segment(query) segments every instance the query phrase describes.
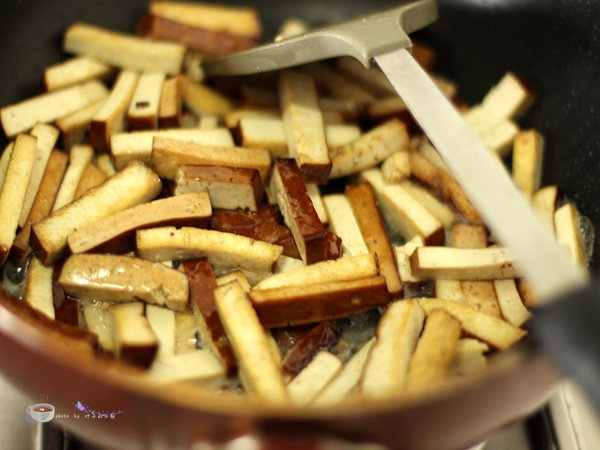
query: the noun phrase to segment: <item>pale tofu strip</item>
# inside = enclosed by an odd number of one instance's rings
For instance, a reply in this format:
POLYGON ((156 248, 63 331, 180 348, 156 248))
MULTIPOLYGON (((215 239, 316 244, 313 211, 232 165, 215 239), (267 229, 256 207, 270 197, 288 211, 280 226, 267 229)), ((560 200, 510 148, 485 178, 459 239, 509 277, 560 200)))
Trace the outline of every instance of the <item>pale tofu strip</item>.
POLYGON ((358 384, 362 375, 365 363, 372 346, 376 342, 374 337, 366 343, 346 362, 341 370, 330 383, 328 383, 311 404, 312 407, 324 407, 337 404, 347 397, 358 384))
POLYGON ((163 83, 166 77, 165 73, 142 73, 139 79, 128 109, 128 124, 131 129, 154 129, 158 128, 158 114, 161 94, 163 83))
POLYGON ((28 268, 24 294, 23 298, 25 302, 35 309, 41 312, 50 318, 55 320, 55 315, 53 295, 53 266, 45 266, 36 258, 32 258, 28 268))
POLYGON ((532 129, 519 132, 515 138, 513 146, 512 163, 512 175, 515 183, 520 190, 524 193, 527 198, 531 199, 534 193, 540 188, 542 171, 542 166, 545 142, 544 137, 537 131, 532 129))
POLYGON ((58 138, 59 130, 53 126, 48 124, 37 124, 31 131, 31 135, 37 137, 37 149, 33 169, 32 169, 29 183, 23 203, 23 205, 19 219, 19 227, 23 227, 29 214, 36 195, 41 183, 49 158, 58 138))
POLYGON ((402 245, 394 247, 394 253, 399 276, 403 283, 419 283, 425 280, 421 277, 417 276, 413 274, 409 258, 416 248, 424 246, 424 239, 420 236, 416 236, 402 245))
POLYGON ((407 392, 416 393, 433 388, 444 380, 449 365, 454 354, 457 343, 461 335, 461 323, 445 310, 437 309, 428 314, 422 334, 418 341, 413 355, 411 359, 405 382, 405 388, 407 392))
POLYGON ((0 157, 0 189, 4 183, 8 167, 9 161, 10 161, 14 145, 14 141, 10 141, 5 148, 0 157))
POLYGON ((171 129, 137 131, 114 134, 110 140, 111 153, 114 161, 115 169, 119 170, 123 168, 132 160, 140 160, 150 167, 154 138, 163 137, 210 146, 227 147, 232 147, 234 143, 231 133, 227 128, 220 128, 208 130, 198 129, 187 129, 173 128, 171 129))
POLYGON ((52 208, 53 212, 72 202, 75 198, 75 194, 80 180, 87 165, 92 159, 94 155, 94 148, 88 145, 78 145, 71 148, 69 155, 69 163, 59 190, 52 208))
POLYGON ((454 355, 448 367, 448 376, 468 376, 482 371, 487 365, 487 359, 485 355, 489 350, 489 346, 483 342, 473 338, 462 338, 457 343, 454 355))
POLYGON ((411 269, 415 275, 430 278, 437 278, 467 280, 491 280, 518 277, 511 258, 504 249, 491 247, 480 249, 462 249, 449 247, 425 246, 416 249, 410 256, 411 269))
POLYGON ((318 185, 315 183, 306 183, 306 189, 307 193, 320 220, 324 225, 329 223, 329 219, 318 185))
POLYGON ((162 72, 172 75, 179 74, 182 68, 187 48, 183 44, 154 40, 150 40, 105 29, 92 25, 79 22, 72 25, 65 31, 63 46, 65 52, 91 57, 110 65, 124 69, 142 72, 162 72))
POLYGON ((199 118, 208 115, 222 116, 230 112, 234 109, 234 103, 227 97, 218 91, 206 84, 194 81, 189 78, 184 78, 183 87, 183 101, 186 107, 191 111, 199 118))
POLYGON ((13 148, 7 168, 6 175, 0 193, 0 234, 0 264, 4 264, 15 239, 19 218, 23 205, 32 171, 34 166, 37 147, 37 138, 33 136, 24 134, 19 134, 15 140, 13 148))
POLYGON ((101 82, 94 80, 63 89, 39 95, 12 105, 0 109, 0 118, 4 130, 7 137, 13 137, 20 133, 28 131, 38 123, 49 123, 82 109, 99 100, 108 97, 108 90, 101 82))
POLYGON ((442 308, 457 319, 460 323, 462 328, 466 333, 479 339, 489 344, 498 349, 503 350, 509 348, 526 335, 525 331, 510 324, 503 320, 478 311, 466 305, 442 299, 432 298, 419 298, 418 302, 428 315, 435 309, 442 308))
POLYGON ((70 256, 65 262, 61 271, 58 281, 67 294, 80 299, 105 301, 126 302, 137 300, 160 306, 165 306, 175 311, 185 311, 188 307, 189 286, 187 277, 183 272, 167 267, 161 263, 157 263, 129 256, 105 254, 81 254, 70 256))
POLYGON ((150 369, 143 377, 146 382, 158 385, 164 385, 182 382, 202 382, 206 383, 224 377, 225 373, 224 366, 214 354, 209 349, 200 349, 178 354, 161 355, 159 346, 159 352, 150 369))
POLYGON ((247 391, 258 396, 260 400, 270 404, 285 404, 289 402, 288 396, 279 365, 275 359, 265 330, 262 326, 251 303, 244 290, 237 282, 233 282, 217 287, 214 292, 216 305, 219 315, 238 361, 241 379, 247 391))
POLYGON ((61 138, 62 148, 68 151, 72 146, 83 142, 84 137, 90 126, 91 122, 95 115, 99 112, 106 102, 106 98, 103 98, 69 115, 63 117, 55 121, 55 126, 60 130, 61 138))
POLYGON ((406 239, 411 239, 417 235, 422 236, 426 243, 439 244, 444 243, 444 229, 442 223, 408 192, 401 185, 385 183, 380 170, 375 168, 361 172, 360 176, 362 180, 369 183, 373 188, 384 218, 406 239))
POLYGON ((81 228, 110 215, 135 205, 149 201, 156 197, 162 188, 161 180, 154 172, 140 163, 132 163, 121 171, 110 177, 101 185, 90 190, 78 199, 54 212, 49 216, 32 226, 32 247, 36 255, 46 264, 59 258, 66 252, 68 235, 81 228))
POLYGON ((439 220, 445 228, 449 228, 456 222, 457 218, 453 210, 445 203, 441 201, 426 189, 409 180, 404 180, 399 183, 406 191, 418 201, 432 214, 439 220))
POLYGON ((402 392, 411 357, 424 323, 425 314, 417 299, 411 299, 398 301, 391 303, 377 325, 376 340, 370 351, 365 365, 360 384, 362 392, 370 398, 388 398, 402 392))
POLYGON ((141 257, 155 261, 190 259, 206 256, 212 264, 227 267, 236 267, 256 272, 272 272, 275 262, 284 249, 280 246, 231 233, 188 227, 177 228, 168 226, 141 230, 137 230, 136 239, 137 252, 141 257))
POLYGON ((99 344, 104 351, 109 352, 114 352, 115 347, 114 336, 114 324, 109 309, 109 303, 101 302, 95 300, 87 301, 81 301, 83 316, 87 330, 97 335, 99 344))
POLYGON ((153 305, 146 305, 146 316, 151 327, 157 336, 159 343, 157 357, 166 357, 175 353, 175 312, 167 308, 153 305))
POLYGON ((329 382, 341 371, 343 364, 341 360, 334 354, 326 351, 320 351, 302 371, 292 379, 292 381, 286 386, 291 403, 300 407, 309 405, 320 393, 329 382))
POLYGON ((463 304, 465 303, 465 300, 460 280, 444 279, 434 279, 434 293, 435 297, 442 298, 450 301, 454 301, 463 304))
POLYGON ((392 119, 371 129, 350 143, 332 150, 330 155, 332 165, 330 178, 337 178, 353 174, 375 166, 382 162, 393 153, 405 149, 409 144, 409 137, 408 132, 404 123, 397 119, 392 119))
MULTIPOLYGON (((465 304, 478 310, 497 317, 501 317, 501 313, 493 282, 485 280, 464 280, 460 282, 465 304)), ((454 247, 459 248, 486 248, 488 244, 487 232, 485 226, 457 223, 452 230, 452 239, 454 247)))
POLYGON ((368 253, 369 251, 366 245, 357 222, 353 213, 352 207, 346 195, 342 194, 330 194, 322 197, 329 220, 329 229, 342 239, 343 255, 354 256, 368 253))
POLYGON ((537 190, 532 197, 532 206, 539 215, 543 223, 547 225, 553 234, 555 231, 554 217, 559 197, 559 188, 555 185, 550 185, 537 190))
POLYGON ((325 132, 323 116, 318 101, 318 95, 314 79, 309 75, 290 70, 281 72, 279 79, 279 93, 285 133, 290 157, 295 158, 298 165, 306 181, 326 185, 331 167, 325 132))
POLYGON ((411 172, 410 161, 410 153, 404 149, 395 152, 388 156, 381 164, 381 170, 384 181, 388 183, 398 183, 410 177, 411 172))
POLYGON ((116 171, 112 161, 110 155, 106 153, 101 154, 97 155, 96 162, 97 166, 106 173, 107 176, 111 176, 115 174, 116 171))
POLYGON ((144 314, 144 303, 133 301, 128 303, 118 304, 114 304, 109 307, 110 313, 114 322, 113 333, 113 337, 115 344, 115 351, 117 358, 129 363, 146 368, 150 367, 155 357, 158 346, 158 340, 149 323, 144 314))
POLYGON ((554 222, 557 242, 567 251, 575 264, 580 267, 582 272, 587 272, 587 257, 582 234, 580 230, 580 220, 579 213, 575 206, 571 203, 566 203, 557 209, 554 215, 554 222))
POLYGON ((523 304, 516 283, 514 279, 506 279, 504 280, 496 280, 493 282, 500 310, 504 319, 516 327, 520 327, 528 321, 531 316, 531 314, 523 304))
POLYGON ((288 286, 299 286, 319 282, 330 282, 364 278, 377 275, 379 271, 376 258, 373 253, 354 256, 344 256, 334 260, 328 260, 276 274, 262 281, 254 287, 258 290, 263 289, 282 288, 288 286))
POLYGON ((139 80, 139 73, 132 71, 125 70, 120 72, 105 103, 102 107, 92 118, 90 128, 90 141, 93 146, 100 150, 110 150, 111 136, 122 131, 125 127, 126 112, 136 87, 139 80))
POLYGON ((85 57, 74 57, 60 63, 52 65, 46 68, 43 75, 43 80, 44 86, 47 91, 52 91, 83 82, 93 79, 102 79, 107 77, 114 73, 114 68, 109 65, 91 58, 85 57))

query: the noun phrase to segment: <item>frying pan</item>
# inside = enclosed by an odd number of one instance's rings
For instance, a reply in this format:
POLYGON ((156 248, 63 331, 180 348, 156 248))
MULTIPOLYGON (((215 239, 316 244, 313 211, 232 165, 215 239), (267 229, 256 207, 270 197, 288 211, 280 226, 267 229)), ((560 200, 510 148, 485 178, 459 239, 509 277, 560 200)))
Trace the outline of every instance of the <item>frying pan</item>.
MULTIPOLYGON (((67 429, 87 441, 109 448, 191 448, 196 444, 227 441, 244 436, 277 444, 291 441, 312 446, 325 439, 358 442, 376 442, 394 448, 464 448, 479 441, 499 427, 530 414, 543 405, 563 376, 530 338, 495 360, 489 371, 481 378, 417 401, 388 400, 315 412, 281 410, 234 398, 216 396, 200 389, 178 386, 160 392, 137 383, 134 373, 116 374, 113 366, 81 351, 55 333, 30 324, 5 300, 0 308, 0 371, 32 398, 42 397, 66 417, 55 418, 67 429), (75 417, 77 400, 98 411, 119 412, 113 419, 75 417)), ((600 79, 600 2, 559 0, 440 0, 440 20, 413 37, 433 45, 439 52, 438 71, 458 82, 462 99, 475 104, 508 69, 521 74, 539 91, 539 99, 521 126, 538 128, 547 138, 547 154, 544 165, 544 184, 557 183, 594 225, 600 223, 600 151, 600 131, 597 118, 600 101, 600 90, 595 88, 600 79)), ((43 68, 66 57, 60 51, 61 33, 72 21, 81 20, 128 32, 146 8, 146 1, 83 1, 49 0, 42 2, 2 2, 0 9, 3 25, 0 34, 1 80, 0 105, 6 105, 37 93, 43 68)), ((251 2, 260 8, 266 35, 272 35, 281 20, 295 15, 315 24, 336 22, 397 4, 387 0, 372 2, 350 1, 328 2, 324 9, 321 1, 264 1, 251 2)), ((597 274, 598 262, 592 259, 592 271, 597 274)), ((596 241, 593 254, 598 255, 599 246, 596 241)))

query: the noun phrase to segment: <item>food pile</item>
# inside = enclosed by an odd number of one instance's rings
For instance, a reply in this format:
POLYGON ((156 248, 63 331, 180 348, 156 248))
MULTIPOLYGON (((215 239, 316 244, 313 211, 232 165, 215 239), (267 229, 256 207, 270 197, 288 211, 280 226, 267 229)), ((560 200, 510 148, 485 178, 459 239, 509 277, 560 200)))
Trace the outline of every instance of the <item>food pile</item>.
MULTIPOLYGON (((141 378, 158 386, 189 381, 240 395, 247 392, 268 403, 315 407, 333 405, 349 399, 378 398, 418 394, 483 371, 488 356, 511 347, 521 339, 536 297, 514 268, 510 257, 489 233, 474 207, 380 71, 343 58, 256 76, 204 79, 201 60, 253 47, 262 40, 260 18, 253 8, 152 1, 132 34, 127 35, 80 22, 64 31, 64 50, 73 57, 43 71, 44 92, 0 110, 1 125, 10 142, 0 158, 0 256, 7 290, 19 273, 25 280, 11 291, 21 299, 10 306, 22 315, 55 328, 95 352, 145 370, 141 378)), ((588 264, 576 207, 562 199, 558 186, 540 186, 544 139, 537 129, 522 130, 517 123, 536 98, 523 81, 509 71, 477 105, 464 105, 453 82, 434 74, 435 53, 429 47, 415 43, 414 56, 513 177, 514 181, 581 268, 588 264)), ((301 20, 283 23, 280 39, 307 29, 301 20)))

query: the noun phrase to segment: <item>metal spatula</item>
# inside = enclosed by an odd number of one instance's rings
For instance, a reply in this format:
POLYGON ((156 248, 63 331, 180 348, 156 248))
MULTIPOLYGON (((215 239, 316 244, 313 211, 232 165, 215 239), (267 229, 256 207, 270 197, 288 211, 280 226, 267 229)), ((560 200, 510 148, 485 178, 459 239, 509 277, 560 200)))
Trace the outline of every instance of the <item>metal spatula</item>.
POLYGON ((518 191, 507 173, 485 147, 410 54, 411 42, 407 34, 435 22, 438 13, 435 0, 419 0, 388 10, 239 53, 204 63, 204 70, 209 75, 238 75, 262 72, 289 67, 337 56, 352 56, 368 67, 375 63, 380 67, 442 157, 449 168, 485 221, 500 241, 512 253, 518 267, 528 280, 540 299, 545 300, 585 284, 585 275, 574 266, 564 251, 557 246, 554 238, 540 222, 530 206, 518 191))

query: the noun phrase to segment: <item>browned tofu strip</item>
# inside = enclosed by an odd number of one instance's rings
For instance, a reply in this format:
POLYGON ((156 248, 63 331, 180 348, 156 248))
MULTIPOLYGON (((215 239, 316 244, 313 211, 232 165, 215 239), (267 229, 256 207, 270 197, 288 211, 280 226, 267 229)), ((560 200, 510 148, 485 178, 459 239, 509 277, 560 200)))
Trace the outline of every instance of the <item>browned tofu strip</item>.
POLYGON ((461 335, 461 326, 459 321, 446 311, 440 309, 431 311, 428 315, 422 334, 418 341, 410 363, 405 382, 405 389, 410 392, 419 392, 431 388, 444 379, 446 372, 455 352, 456 346, 461 335))
POLYGON ((102 250, 102 251, 123 252, 135 249, 134 232, 139 229, 164 225, 191 226, 203 227, 208 225, 212 211, 208 194, 204 193, 193 193, 160 199, 138 205, 116 213, 79 229, 68 236, 68 243, 71 253, 79 253, 102 250))
POLYGON ((244 386, 249 393, 257 395, 260 399, 271 404, 284 404, 288 402, 288 398, 280 368, 272 351, 267 334, 260 322, 250 300, 239 283, 232 282, 215 289, 215 299, 218 313, 229 338, 238 362, 240 377, 244 386))
POLYGON ((189 281, 190 297, 198 311, 204 323, 207 334, 203 340, 210 345, 226 367, 228 375, 233 375, 237 369, 237 362, 217 310, 214 295, 214 291, 218 285, 207 257, 194 260, 183 261, 181 266, 188 277, 189 281))
POLYGON ((272 175, 272 181, 274 185, 278 204, 284 218, 286 225, 290 228, 300 254, 305 264, 311 264, 326 259, 328 243, 326 230, 320 220, 308 195, 303 177, 295 161, 291 159, 278 159, 275 163, 272 175))
POLYGON ((279 89, 286 137, 290 156, 295 159, 304 178, 307 181, 326 185, 331 167, 324 127, 323 117, 319 105, 317 92, 314 80, 311 76, 293 71, 285 71, 280 74, 279 89))
POLYGON ((144 314, 145 305, 141 302, 132 302, 127 304, 113 305, 110 308, 110 312, 113 318, 114 322, 113 338, 115 342, 115 348, 117 357, 121 360, 131 364, 145 368, 149 368, 154 360, 158 350, 159 342, 148 321, 144 314))
POLYGON ((162 87, 165 77, 165 73, 142 73, 140 77, 128 109, 127 122, 130 130, 151 129, 156 129, 158 126, 158 114, 162 87))
POLYGON ((177 41, 185 45, 189 48, 209 55, 222 56, 231 53, 248 49, 257 45, 257 41, 254 37, 240 36, 225 32, 214 31, 192 26, 173 20, 167 18, 149 14, 146 14, 139 19, 136 26, 136 33, 143 36, 148 36, 173 41, 177 41))
POLYGON ((28 218, 20 232, 17 235, 14 242, 12 251, 16 259, 15 265, 20 266, 25 263, 26 258, 30 251, 29 244, 29 239, 32 225, 47 216, 50 212, 67 166, 68 160, 68 155, 58 150, 53 150, 48 161, 39 189, 31 208, 28 218))
POLYGON ((216 165, 249 168, 258 170, 263 180, 267 177, 271 165, 270 156, 267 150, 236 147, 221 147, 199 144, 161 137, 154 137, 152 151, 152 166, 161 177, 173 180, 176 178, 178 166, 187 164, 216 165))
POLYGON ((25 198, 30 176, 34 166, 37 146, 37 138, 33 136, 25 134, 19 134, 15 140, 11 156, 8 165, 5 179, 0 192, 0 264, 4 264, 15 239, 18 226, 19 217, 22 209, 25 198))
POLYGON ((103 183, 106 179, 108 177, 106 173, 91 163, 88 163, 85 167, 82 173, 78 184, 75 190, 74 197, 72 198, 76 199, 80 197, 91 188, 98 186, 103 183))
POLYGON ((68 205, 55 211, 32 227, 31 245, 35 254, 43 263, 48 264, 58 259, 66 252, 68 235, 72 233, 78 229, 117 212, 152 199, 159 193, 162 187, 162 183, 156 174, 141 163, 134 162, 121 171, 110 177, 101 185, 88 191, 81 197, 68 205))
MULTIPOLYGON (((461 282, 461 287, 465 304, 475 309, 499 318, 502 317, 497 298, 494 286, 493 281, 473 280, 465 280, 461 282)), ((487 232, 484 226, 457 223, 453 228, 452 237, 454 246, 458 248, 486 248, 488 244, 487 232)))
POLYGON ((256 212, 264 194, 262 181, 259 173, 256 169, 220 166, 198 165, 182 165, 177 169, 175 195, 193 192, 200 192, 207 191, 210 197, 211 205, 215 208, 232 210, 239 209, 245 209, 256 212))
POLYGON ((160 128, 176 128, 180 126, 182 113, 182 92, 183 88, 182 83, 182 76, 180 75, 165 80, 163 83, 159 105, 158 118, 160 128))
POLYGON ((263 325, 268 328, 291 325, 298 325, 345 317, 386 304, 390 299, 385 282, 385 278, 381 276, 374 276, 355 280, 317 283, 307 285, 259 290, 255 289, 250 291, 250 297, 263 325))
POLYGON ((161 306, 165 306, 176 311, 185 311, 188 307, 188 299, 189 291, 188 278, 185 274, 162 264, 128 256, 101 254, 79 254, 68 257, 61 270, 58 282, 66 294, 76 298, 93 300, 106 301, 128 302, 138 300, 161 306))
POLYGON ((402 296, 402 283, 399 276, 390 242, 383 224, 382 218, 377 205, 373 189, 370 184, 363 183, 356 185, 347 185, 345 192, 350 202, 356 219, 359 225, 364 240, 369 251, 377 255, 379 263, 381 275, 385 277, 388 290, 393 298, 402 296))
POLYGON ((541 133, 534 129, 518 132, 514 140, 512 159, 512 173, 514 181, 527 198, 531 199, 533 195, 540 187, 542 171, 542 166, 544 150, 544 138, 541 133))

